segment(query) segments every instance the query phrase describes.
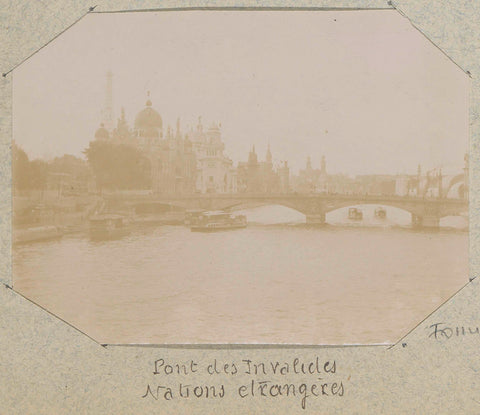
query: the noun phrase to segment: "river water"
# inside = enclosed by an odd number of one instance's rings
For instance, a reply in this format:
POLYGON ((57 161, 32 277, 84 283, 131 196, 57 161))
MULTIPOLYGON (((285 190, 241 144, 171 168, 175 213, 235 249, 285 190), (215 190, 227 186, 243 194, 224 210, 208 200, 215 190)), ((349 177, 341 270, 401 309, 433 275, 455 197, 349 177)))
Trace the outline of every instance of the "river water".
POLYGON ((326 218, 332 224, 321 228, 309 228, 299 224, 305 218, 297 213, 260 209, 248 210, 249 221, 263 222, 240 230, 212 233, 193 233, 183 226, 162 226, 138 229, 118 240, 92 241, 85 235, 67 235, 60 240, 16 246, 13 251, 14 289, 102 343, 274 343, 331 344, 388 343, 396 341, 468 281, 468 233, 449 229, 431 232, 421 232, 390 226, 408 219, 388 211, 388 220, 378 224, 367 218, 363 226, 331 226, 345 224, 344 212, 326 218), (289 224, 271 224, 268 219, 283 216, 289 224))

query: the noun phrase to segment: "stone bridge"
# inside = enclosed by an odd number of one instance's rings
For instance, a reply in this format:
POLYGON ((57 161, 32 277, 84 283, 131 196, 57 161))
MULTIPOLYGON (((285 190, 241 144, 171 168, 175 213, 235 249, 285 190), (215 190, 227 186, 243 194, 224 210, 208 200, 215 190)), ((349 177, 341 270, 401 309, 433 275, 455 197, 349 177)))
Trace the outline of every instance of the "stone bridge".
POLYGON ((464 199, 433 198, 375 195, 313 194, 253 194, 249 193, 221 194, 170 195, 158 194, 117 194, 103 195, 108 200, 122 203, 133 208, 143 205, 160 204, 184 209, 225 210, 236 210, 254 206, 269 205, 281 205, 298 211, 305 215, 307 224, 324 224, 326 213, 345 207, 366 204, 396 207, 412 214, 412 225, 420 227, 437 227, 441 218, 447 216, 455 216, 468 213, 468 201, 464 199))

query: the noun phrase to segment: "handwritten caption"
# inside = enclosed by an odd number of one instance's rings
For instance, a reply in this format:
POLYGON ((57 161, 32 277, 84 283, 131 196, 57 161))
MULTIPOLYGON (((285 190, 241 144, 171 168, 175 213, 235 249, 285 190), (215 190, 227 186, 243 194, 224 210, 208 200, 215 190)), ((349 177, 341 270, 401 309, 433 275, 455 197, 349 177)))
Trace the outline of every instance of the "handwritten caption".
POLYGON ((430 331, 429 332, 428 337, 432 339, 439 340, 447 340, 453 337, 476 336, 480 336, 480 327, 451 326, 445 323, 441 322, 442 323, 435 323, 426 328, 430 331))
POLYGON ((294 358, 290 361, 254 361, 249 359, 227 362, 216 359, 206 362, 191 360, 184 362, 168 361, 162 358, 155 360, 152 367, 156 382, 148 383, 141 398, 159 401, 165 401, 203 399, 209 399, 216 400, 228 397, 244 400, 255 399, 278 399, 285 398, 298 400, 302 409, 306 409, 309 401, 313 399, 332 397, 341 398, 346 392, 344 379, 339 379, 337 372, 338 368, 335 360, 324 361, 317 357, 311 360, 305 361, 299 358, 294 358), (206 384, 194 384, 194 378, 201 375, 204 382, 205 376, 214 382, 206 384))

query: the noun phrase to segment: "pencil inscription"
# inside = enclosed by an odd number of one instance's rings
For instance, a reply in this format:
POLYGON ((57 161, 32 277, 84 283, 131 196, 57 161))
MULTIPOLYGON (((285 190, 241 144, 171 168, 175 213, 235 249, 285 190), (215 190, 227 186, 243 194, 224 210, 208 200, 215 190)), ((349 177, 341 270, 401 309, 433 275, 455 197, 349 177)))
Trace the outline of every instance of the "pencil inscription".
POLYGON ((453 337, 458 337, 474 335, 480 335, 480 327, 450 326, 443 322, 441 323, 436 323, 429 326, 428 328, 430 332, 428 337, 437 340, 447 340, 453 337))
POLYGON ((156 376, 155 381, 147 383, 140 398, 160 401, 208 399, 213 400, 221 399, 227 396, 244 400, 253 399, 279 399, 284 398, 297 399, 302 409, 307 409, 307 404, 311 399, 323 397, 342 397, 345 393, 345 384, 350 378, 346 380, 337 376, 337 360, 322 360, 317 356, 310 360, 295 357, 287 361, 242 359, 241 361, 224 361, 216 358, 205 363, 192 359, 180 362, 160 358, 154 361, 152 373, 156 376), (205 376, 197 384, 195 376, 210 375, 215 382, 205 384, 205 376), (239 382, 230 382, 233 375, 239 382))

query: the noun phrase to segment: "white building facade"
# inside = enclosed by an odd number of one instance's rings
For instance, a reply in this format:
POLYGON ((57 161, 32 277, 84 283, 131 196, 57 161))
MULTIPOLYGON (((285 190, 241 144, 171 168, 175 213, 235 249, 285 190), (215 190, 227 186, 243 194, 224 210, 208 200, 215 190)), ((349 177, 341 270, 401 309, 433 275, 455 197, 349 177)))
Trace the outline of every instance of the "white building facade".
POLYGON ((196 156, 197 164, 196 191, 200 193, 235 193, 237 190, 237 175, 231 159, 227 157, 224 153, 225 146, 222 140, 220 126, 214 123, 205 132, 200 118, 195 130, 190 132, 189 138, 192 142, 194 152, 196 156))

